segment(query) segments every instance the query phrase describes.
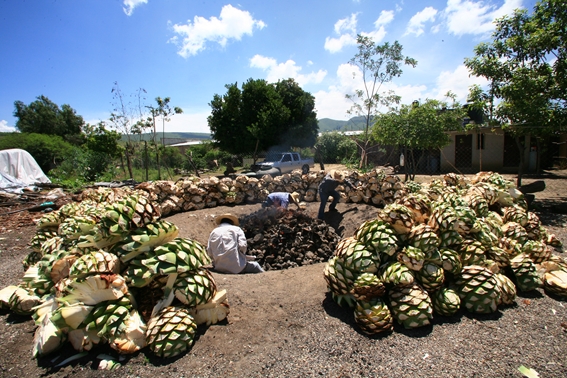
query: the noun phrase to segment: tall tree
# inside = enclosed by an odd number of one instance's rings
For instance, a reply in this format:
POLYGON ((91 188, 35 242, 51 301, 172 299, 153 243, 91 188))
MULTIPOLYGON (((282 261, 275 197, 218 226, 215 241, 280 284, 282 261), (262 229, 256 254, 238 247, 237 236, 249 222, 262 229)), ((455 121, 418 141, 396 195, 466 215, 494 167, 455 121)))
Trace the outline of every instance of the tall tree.
POLYGON ((538 1, 531 16, 526 10, 515 10, 512 15, 503 17, 497 20, 492 42, 479 44, 474 51, 476 56, 465 59, 465 64, 474 75, 485 77, 489 82, 490 92, 495 98, 496 105, 494 115, 501 123, 503 128, 514 136, 520 153, 520 163, 518 169, 517 185, 520 186, 525 162, 524 152, 527 135, 539 140, 565 130, 567 122, 566 100, 567 76, 566 50, 567 46, 567 3, 561 0, 538 1))
POLYGON ((417 163, 414 157, 414 151, 421 150, 439 149, 449 144, 450 140, 447 132, 459 129, 462 125, 465 112, 461 105, 455 102, 453 93, 446 94, 454 101, 450 104, 437 100, 428 99, 422 104, 416 101, 410 105, 401 105, 400 109, 392 109, 388 113, 377 116, 372 132, 373 139, 384 145, 397 146, 404 152, 406 171, 406 179, 414 179, 417 163))
POLYGON ((108 169, 109 165, 113 163, 114 159, 120 156, 122 149, 119 144, 121 135, 115 131, 108 130, 104 122, 100 122, 96 125, 85 124, 84 130, 86 137, 86 141, 85 145, 87 154, 86 170, 81 174, 88 180, 93 180, 108 169))
POLYGON ((215 94, 212 101, 208 104, 211 106, 211 113, 208 119, 208 124, 212 134, 213 138, 221 149, 228 151, 235 154, 252 150, 255 142, 249 138, 244 137, 244 133, 247 131, 242 118, 240 114, 242 105, 242 92, 238 87, 238 83, 224 85, 227 91, 223 96, 215 94))
POLYGON ((283 145, 293 145, 297 147, 309 147, 314 145, 316 141, 318 133, 318 126, 317 115, 315 111, 315 98, 309 93, 304 91, 294 79, 279 80, 275 86, 277 92, 282 100, 283 106, 289 110, 288 117, 283 126, 285 131, 280 138, 283 145))
POLYGON ((226 85, 227 93, 221 96, 215 93, 210 105, 212 109, 208 121, 213 138, 220 148, 234 154, 252 153, 255 157, 258 151, 263 151, 275 146, 283 148, 313 146, 318 130, 314 108, 314 98, 310 93, 303 91, 293 79, 282 80, 275 84, 271 84, 261 79, 256 80, 250 79, 239 89, 237 83, 226 85))
POLYGON ((369 132, 373 117, 377 115, 380 106, 388 106, 394 102, 399 102, 399 97, 393 93, 382 91, 382 85, 402 75, 402 64, 409 65, 413 67, 417 66, 417 61, 402 54, 402 46, 397 40, 392 44, 387 42, 378 46, 369 36, 357 35, 358 52, 349 62, 360 69, 362 74, 363 88, 356 90, 354 94, 346 94, 346 98, 354 102, 348 113, 352 115, 363 116, 365 120, 365 126, 362 138, 359 142, 361 153, 360 167, 367 165, 367 154, 370 138, 369 132))
POLYGON ((85 140, 81 130, 85 124, 83 119, 70 105, 64 104, 61 108, 45 96, 41 95, 33 102, 26 106, 22 101, 14 101, 15 108, 14 115, 18 119, 16 123, 16 128, 20 131, 26 133, 34 133, 60 136, 65 140, 75 145, 81 145, 85 140))
POLYGON ((135 97, 137 101, 137 105, 127 99, 120 88, 117 82, 115 82, 111 92, 113 95, 113 109, 109 120, 112 127, 122 134, 126 136, 125 153, 129 177, 133 180, 132 157, 135 151, 135 144, 132 139, 132 135, 141 133, 145 125, 141 120, 143 111, 141 107, 143 95, 146 91, 140 87, 135 94, 130 95, 131 98, 135 97))
POLYGON ((165 123, 170 121, 170 116, 183 113, 183 110, 179 107, 171 107, 169 103, 171 101, 170 97, 166 97, 163 99, 160 97, 156 97, 155 100, 158 106, 145 106, 149 109, 150 115, 147 120, 146 126, 153 126, 153 142, 156 149, 156 158, 158 173, 158 179, 162 180, 161 179, 161 173, 159 156, 159 147, 156 140, 156 121, 158 117, 161 117, 162 123, 162 146, 165 146, 165 123))

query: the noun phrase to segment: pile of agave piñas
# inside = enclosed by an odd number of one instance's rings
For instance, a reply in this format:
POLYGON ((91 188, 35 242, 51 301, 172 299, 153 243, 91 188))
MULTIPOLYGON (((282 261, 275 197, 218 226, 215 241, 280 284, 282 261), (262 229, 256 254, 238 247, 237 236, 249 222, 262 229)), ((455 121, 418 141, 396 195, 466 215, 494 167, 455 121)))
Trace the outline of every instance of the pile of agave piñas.
POLYGON ((147 346, 159 357, 172 357, 184 352, 192 345, 197 326, 201 324, 213 324, 227 317, 229 310, 225 290, 218 292, 213 277, 204 267, 211 263, 204 246, 194 240, 178 238, 179 229, 173 224, 160 219, 159 209, 147 197, 147 193, 143 191, 107 189, 83 193, 83 202, 65 204, 57 211, 46 214, 37 222, 38 229, 30 244, 33 251, 24 260, 25 273, 19 286, 9 286, 0 291, 0 306, 21 315, 31 315, 37 325, 34 339, 33 356, 41 356, 53 352, 68 340, 77 351, 88 351, 99 343, 109 343, 112 348, 123 354, 133 353, 147 346), (147 303, 152 294, 156 299, 147 303))
POLYGON ((414 184, 408 185, 409 193, 378 210, 377 218, 362 223, 353 236, 340 240, 334 255, 325 266, 324 276, 333 298, 339 305, 353 308, 355 321, 362 331, 369 335, 392 331, 394 319, 406 328, 414 328, 428 325, 434 315, 451 316, 463 308, 473 313, 484 314, 495 312, 500 305, 511 305, 515 300, 517 290, 528 292, 542 287, 548 294, 567 298, 567 262, 551 252, 563 245, 553 234, 548 234, 535 213, 528 211, 523 195, 498 173, 481 172, 469 180, 456 174, 449 174, 426 185, 414 184))

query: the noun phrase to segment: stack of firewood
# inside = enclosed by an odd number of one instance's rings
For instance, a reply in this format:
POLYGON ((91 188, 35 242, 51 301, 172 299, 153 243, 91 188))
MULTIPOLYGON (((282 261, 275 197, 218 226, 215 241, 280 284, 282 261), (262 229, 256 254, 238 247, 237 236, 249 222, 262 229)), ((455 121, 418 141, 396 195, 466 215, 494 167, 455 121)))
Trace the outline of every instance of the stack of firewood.
MULTIPOLYGON (((265 200, 268 194, 274 192, 295 192, 300 194, 301 201, 312 202, 319 200, 317 189, 325 175, 324 171, 313 172, 304 174, 297 170, 289 174, 273 177, 267 174, 260 179, 243 175, 237 176, 233 179, 229 177, 220 178, 214 177, 207 178, 189 177, 181 179, 175 182, 169 181, 162 181, 146 182, 135 187, 150 192, 151 198, 159 204, 163 215, 225 205, 249 203, 257 203, 265 200)), ((385 174, 383 170, 375 169, 365 173, 359 173, 355 171, 343 171, 345 178, 354 185, 356 189, 352 189, 345 185, 339 185, 337 190, 341 195, 341 202, 367 203, 379 206, 391 203, 397 198, 406 194, 407 190, 404 184, 397 176, 385 174)))

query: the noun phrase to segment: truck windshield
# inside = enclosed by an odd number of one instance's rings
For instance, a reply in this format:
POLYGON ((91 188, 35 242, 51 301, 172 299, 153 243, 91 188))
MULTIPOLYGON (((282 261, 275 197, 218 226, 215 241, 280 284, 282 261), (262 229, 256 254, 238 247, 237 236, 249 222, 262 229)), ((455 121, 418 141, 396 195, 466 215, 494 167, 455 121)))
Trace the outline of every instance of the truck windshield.
POLYGON ((264 162, 279 162, 281 159, 283 154, 275 154, 267 156, 264 160, 264 162))

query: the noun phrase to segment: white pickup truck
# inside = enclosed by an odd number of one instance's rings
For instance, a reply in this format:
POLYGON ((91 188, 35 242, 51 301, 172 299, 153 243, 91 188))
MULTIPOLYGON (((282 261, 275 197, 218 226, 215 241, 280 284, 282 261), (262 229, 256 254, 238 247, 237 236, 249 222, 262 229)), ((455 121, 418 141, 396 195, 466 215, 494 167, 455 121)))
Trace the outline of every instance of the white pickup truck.
MULTIPOLYGON (((270 155, 263 161, 257 164, 261 171, 265 171, 276 172, 277 169, 280 174, 289 173, 294 170, 300 169, 304 175, 309 172, 310 169, 314 167, 314 160, 311 158, 304 158, 302 159, 299 153, 291 152, 286 152, 284 153, 279 153, 270 155)), ((266 174, 272 174, 271 172, 266 174)))

